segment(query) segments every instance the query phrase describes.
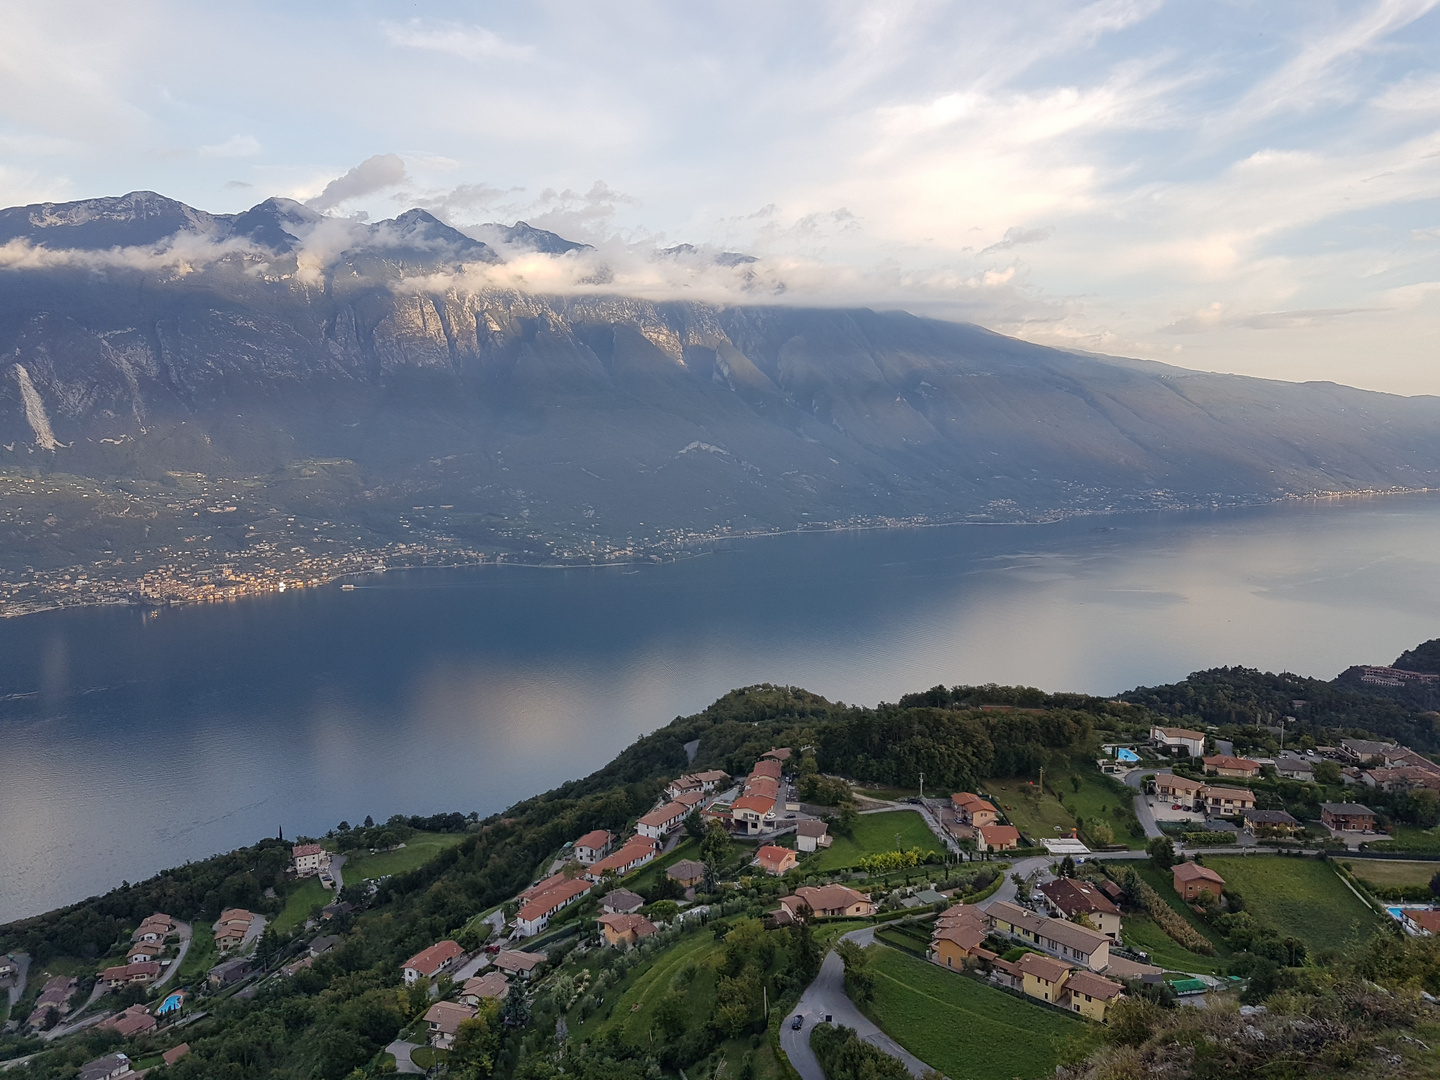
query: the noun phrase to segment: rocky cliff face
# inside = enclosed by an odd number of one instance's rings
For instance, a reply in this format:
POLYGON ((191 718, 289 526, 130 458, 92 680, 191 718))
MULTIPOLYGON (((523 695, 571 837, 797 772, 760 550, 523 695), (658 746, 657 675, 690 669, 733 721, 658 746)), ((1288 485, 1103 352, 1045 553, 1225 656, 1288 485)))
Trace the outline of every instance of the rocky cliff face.
MULTIPOLYGON (((976 329, 897 313, 649 302, 593 292, 548 297, 487 286, 469 271, 508 258, 504 229, 492 247, 417 210, 376 225, 328 222, 295 203, 272 199, 241 215, 210 215, 145 192, 115 200, 0 211, 0 469, 61 472, 104 479, 157 478, 176 471, 265 478, 300 462, 345 462, 347 481, 324 495, 325 513, 395 514, 404 503, 436 503, 533 530, 643 537, 655 532, 766 529, 884 517, 1015 519, 1062 511, 1262 499, 1312 492, 1440 486, 1440 398, 1403 399, 1326 384, 1281 384, 1047 349, 976 329)), ((516 244, 569 259, 582 248, 515 228, 516 244)))

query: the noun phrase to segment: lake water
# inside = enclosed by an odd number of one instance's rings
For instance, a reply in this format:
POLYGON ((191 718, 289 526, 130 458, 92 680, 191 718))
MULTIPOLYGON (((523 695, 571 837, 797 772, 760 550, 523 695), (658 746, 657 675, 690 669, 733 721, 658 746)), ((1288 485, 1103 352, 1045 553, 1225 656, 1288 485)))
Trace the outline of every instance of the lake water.
POLYGON ((778 537, 737 544, 732 551, 661 566, 567 570, 510 568, 386 573, 347 593, 335 586, 226 605, 166 609, 153 619, 138 609, 71 610, 0 622, 0 920, 32 914, 265 835, 322 832, 340 820, 472 808, 484 814, 600 766, 636 736, 703 707, 731 687, 764 681, 801 685, 830 697, 868 705, 935 684, 990 681, 1108 694, 1227 663, 1331 677, 1353 662, 1389 662, 1414 643, 1440 634, 1440 496, 1283 505, 1256 510, 1092 518, 1045 526, 948 528, 778 537))

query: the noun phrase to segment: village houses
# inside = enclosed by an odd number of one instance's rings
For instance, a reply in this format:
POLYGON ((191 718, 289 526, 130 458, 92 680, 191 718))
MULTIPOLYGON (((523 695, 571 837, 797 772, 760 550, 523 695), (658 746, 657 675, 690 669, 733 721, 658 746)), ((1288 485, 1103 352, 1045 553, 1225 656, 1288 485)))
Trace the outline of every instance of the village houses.
POLYGON ((459 943, 447 939, 439 942, 423 950, 402 964, 402 977, 405 985, 412 985, 422 979, 431 979, 449 970, 456 960, 465 954, 459 943))
POLYGON ((1205 737, 1204 733, 1188 729, 1160 726, 1156 725, 1151 727, 1150 742, 1157 748, 1171 754, 1179 752, 1192 757, 1201 757, 1204 752, 1205 737))
POLYGON ((607 854, 615 838, 612 834, 604 830, 597 829, 586 834, 574 842, 574 852, 576 860, 585 866, 589 866, 607 854))

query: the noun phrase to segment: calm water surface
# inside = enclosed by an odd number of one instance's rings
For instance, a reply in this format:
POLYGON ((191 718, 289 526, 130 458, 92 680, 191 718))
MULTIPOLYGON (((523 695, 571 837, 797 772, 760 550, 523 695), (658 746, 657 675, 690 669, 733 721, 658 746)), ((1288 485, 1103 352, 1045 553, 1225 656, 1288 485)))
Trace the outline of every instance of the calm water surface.
POLYGON ((637 735, 700 708, 732 687, 763 681, 802 685, 835 699, 870 704, 939 683, 999 681, 1105 694, 1180 678, 1203 667, 1238 663, 1329 678, 1353 662, 1389 662, 1409 645, 1440 634, 1440 498, 1418 497, 1288 506, 1240 512, 1139 515, 1035 527, 975 527, 783 537, 741 544, 734 551, 658 567, 562 571, 513 568, 383 574, 350 593, 331 587, 241 603, 166 610, 155 619, 129 609, 58 612, 0 622, 0 921, 34 913, 267 834, 320 833, 340 820, 456 809, 486 813, 600 766, 637 735))

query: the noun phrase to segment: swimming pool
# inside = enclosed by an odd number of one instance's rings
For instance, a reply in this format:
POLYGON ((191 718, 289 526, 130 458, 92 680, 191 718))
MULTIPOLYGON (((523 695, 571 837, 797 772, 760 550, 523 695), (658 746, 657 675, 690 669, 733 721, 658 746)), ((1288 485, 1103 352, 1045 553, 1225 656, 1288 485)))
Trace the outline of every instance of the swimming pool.
POLYGON ((184 999, 184 993, 177 991, 167 996, 160 1006, 156 1010, 156 1015, 162 1015, 179 1009, 183 1003, 184 999))

